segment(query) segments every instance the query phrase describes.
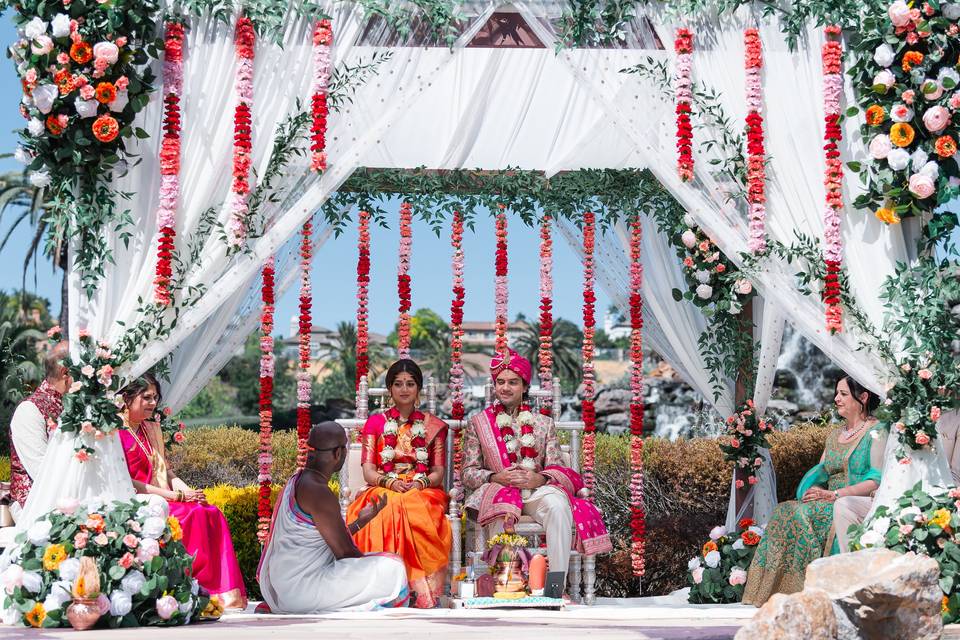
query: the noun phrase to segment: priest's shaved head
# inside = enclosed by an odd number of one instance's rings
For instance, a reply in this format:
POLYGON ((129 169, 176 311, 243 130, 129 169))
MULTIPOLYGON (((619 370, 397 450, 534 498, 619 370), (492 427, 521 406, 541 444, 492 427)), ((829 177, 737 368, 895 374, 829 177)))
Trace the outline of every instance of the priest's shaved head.
POLYGON ((308 455, 307 460, 307 466, 329 474, 340 471, 346 460, 346 454, 348 446, 348 440, 344 428, 334 421, 325 421, 313 426, 310 431, 307 442, 308 455))

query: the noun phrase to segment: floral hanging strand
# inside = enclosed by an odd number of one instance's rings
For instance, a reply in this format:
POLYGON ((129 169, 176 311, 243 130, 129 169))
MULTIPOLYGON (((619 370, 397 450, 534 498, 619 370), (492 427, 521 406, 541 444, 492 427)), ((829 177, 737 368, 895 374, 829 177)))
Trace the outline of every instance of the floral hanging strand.
POLYGON ((747 197, 749 205, 749 239, 748 246, 751 252, 756 254, 764 251, 766 247, 765 210, 765 159, 763 117, 763 101, 761 79, 761 72, 763 65, 761 40, 757 28, 751 28, 744 31, 746 83, 746 99, 748 112, 746 118, 747 158, 747 197))
POLYGON ((826 327, 832 334, 842 331, 842 308, 840 304, 840 289, 839 278, 843 252, 840 228, 840 216, 843 206, 842 184, 843 172, 838 143, 842 138, 840 123, 840 102, 843 85, 841 70, 843 50, 840 41, 840 26, 832 25, 825 28, 826 40, 822 48, 823 74, 823 95, 825 119, 825 170, 826 206, 824 212, 824 258, 826 269, 826 281, 823 293, 823 299, 826 306, 826 327))
POLYGON ((237 22, 235 33, 235 48, 237 60, 235 83, 236 103, 234 115, 232 183, 230 197, 230 216, 227 231, 227 241, 232 248, 239 248, 245 243, 247 230, 248 204, 247 199, 250 191, 249 172, 252 161, 251 155, 253 83, 255 32, 251 20, 245 16, 241 16, 237 22))
POLYGON ((259 486, 257 535, 261 544, 265 544, 269 534, 272 512, 270 501, 271 494, 273 458, 272 445, 272 401, 274 377, 274 345, 272 336, 274 317, 274 257, 269 257, 262 270, 262 304, 260 350, 260 386, 259 403, 260 435, 258 464, 259 469, 258 480, 259 486))
POLYGON ((412 206, 405 201, 400 208, 400 237, 398 271, 398 287, 399 309, 398 332, 398 354, 400 359, 408 359, 410 355, 410 317, 409 312, 411 308, 411 282, 409 274, 410 261, 412 246, 412 232, 411 228, 412 216, 412 206))
POLYGON ((171 261, 175 245, 175 216, 178 204, 179 190, 181 109, 180 102, 183 80, 182 52, 184 41, 184 27, 180 22, 168 21, 165 26, 163 74, 164 98, 163 135, 160 151, 160 172, 161 178, 157 216, 158 233, 159 237, 156 270, 154 300, 157 305, 168 306, 173 302, 170 288, 172 273, 171 261))
POLYGON ((583 309, 582 376, 582 390, 583 396, 581 413, 584 424, 584 435, 582 448, 583 456, 582 466, 584 483, 587 488, 592 490, 594 482, 595 424, 595 408, 594 404, 595 390, 594 353, 595 313, 594 273, 595 217, 592 212, 585 212, 583 222, 583 309))
MULTIPOLYGON (((553 328, 552 297, 553 288, 552 273, 553 261, 552 257, 551 216, 546 212, 541 220, 540 241, 540 328, 538 357, 539 361, 539 375, 541 389, 546 392, 552 391, 552 332, 553 328)), ((550 415, 552 402, 549 398, 542 404, 541 412, 546 415, 550 415)))
MULTIPOLYGON (((463 314, 465 292, 463 279, 464 255, 462 244, 463 234, 463 215, 455 210, 452 224, 451 237, 451 244, 453 248, 452 269, 453 279, 450 323, 451 343, 451 362, 449 380, 449 387, 451 402, 451 416, 453 420, 462 420, 465 415, 463 385, 464 387, 464 372, 462 362, 463 314)), ((454 430, 453 454, 453 469, 454 495, 458 496, 462 494, 461 472, 463 459, 462 444, 462 429, 454 430)))
POLYGON ((508 352, 507 327, 508 299, 508 280, 507 223, 505 205, 499 203, 495 221, 496 244, 495 259, 495 353, 505 358, 508 352))
POLYGON ((331 46, 333 38, 330 19, 323 19, 316 23, 313 33, 313 51, 314 77, 312 91, 311 162, 310 169, 315 172, 322 172, 326 170, 327 161, 325 147, 325 140, 328 110, 327 103, 327 96, 331 65, 331 46))
POLYGON ((631 393, 630 410, 630 468, 631 472, 630 493, 631 517, 631 564, 634 576, 644 575, 645 525, 644 482, 643 471, 643 430, 644 414, 642 328, 643 324, 641 287, 643 274, 641 256, 642 225, 638 214, 631 223, 629 284, 630 288, 629 302, 631 331, 630 352, 631 365, 630 376, 631 393))
POLYGON ((356 369, 355 388, 359 388, 360 381, 368 372, 369 363, 368 348, 368 295, 370 264, 370 250, 369 213, 362 209, 359 213, 358 232, 357 292, 356 333, 356 369))
POLYGON ((677 168, 679 177, 683 181, 692 181, 694 162, 692 151, 692 126, 691 121, 692 83, 691 76, 693 41, 693 34, 689 29, 681 28, 676 31, 675 48, 676 55, 674 83, 675 100, 676 104, 677 128, 676 132, 678 156, 677 168))
POLYGON ((308 220, 302 227, 301 260, 301 284, 299 302, 299 368, 297 374, 297 433, 298 447, 297 462, 298 468, 303 468, 306 460, 306 442, 311 426, 310 404, 311 398, 311 376, 309 372, 311 353, 310 343, 312 327, 312 295, 310 274, 312 251, 312 223, 308 220))

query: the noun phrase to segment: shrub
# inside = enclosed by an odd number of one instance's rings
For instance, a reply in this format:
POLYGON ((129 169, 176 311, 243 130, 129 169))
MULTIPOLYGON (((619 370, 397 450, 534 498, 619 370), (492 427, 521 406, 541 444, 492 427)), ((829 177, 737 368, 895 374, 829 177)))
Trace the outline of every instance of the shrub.
POLYGON ((0 481, 9 482, 11 475, 11 471, 10 460, 9 456, 0 456, 0 481))
MULTIPOLYGON (((186 483, 195 487, 210 487, 221 484, 244 487, 258 483, 258 462, 259 436, 258 432, 236 427, 219 426, 189 430, 182 445, 172 447, 169 452, 171 466, 186 483)), ((276 483, 283 485, 296 469, 296 433, 292 431, 278 431, 273 433, 273 449, 274 463, 273 478, 276 483)))

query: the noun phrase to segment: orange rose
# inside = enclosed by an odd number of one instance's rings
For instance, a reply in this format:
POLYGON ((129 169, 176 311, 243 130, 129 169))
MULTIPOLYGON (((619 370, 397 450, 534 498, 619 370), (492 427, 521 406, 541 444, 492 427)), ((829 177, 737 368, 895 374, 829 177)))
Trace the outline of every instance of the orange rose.
POLYGON ((741 534, 741 538, 745 545, 749 546, 753 546, 757 545, 760 541, 760 536, 754 532, 749 530, 741 534))
POLYGON ((93 56, 93 50, 91 45, 86 42, 79 42, 73 44, 70 49, 70 57, 79 64, 84 64, 90 61, 93 56))
POLYGON ((98 513, 93 513, 88 515, 87 520, 85 524, 86 528, 94 531, 98 533, 104 529, 105 525, 105 521, 102 515, 98 513))
POLYGON ((894 209, 885 207, 879 209, 875 212, 875 216, 880 220, 887 224, 896 224, 900 222, 900 218, 897 215, 894 209))
POLYGON ((65 127, 61 124, 59 116, 55 114, 50 114, 46 120, 46 129, 54 136, 58 136, 62 134, 65 127))
POLYGON ((909 51, 904 54, 902 61, 902 69, 905 71, 910 71, 912 67, 923 62, 924 56, 923 54, 917 51, 909 51))
POLYGON ((907 123, 896 123, 891 127, 890 134, 891 141, 898 147, 904 147, 908 146, 913 142, 915 134, 913 127, 907 123))
POLYGON ((945 158, 952 157, 957 151, 957 142, 949 135, 945 135, 938 138, 935 143, 935 150, 938 156, 945 158))
POLYGON ((113 141, 119 133, 119 127, 117 121, 111 116, 106 114, 99 117, 93 122, 92 129, 94 136, 100 141, 106 143, 113 141))
POLYGON ((866 111, 866 120, 869 125, 874 126, 880 125, 886 119, 886 113, 884 108, 879 105, 871 105, 866 111))
POLYGON ((717 545, 714 541, 710 540, 704 544, 702 550, 702 554, 704 557, 709 553, 713 551, 718 551, 717 545))
POLYGON ((95 96, 98 101, 103 104, 107 104, 115 100, 117 95, 116 89, 112 83, 108 82, 100 82, 95 89, 95 96))

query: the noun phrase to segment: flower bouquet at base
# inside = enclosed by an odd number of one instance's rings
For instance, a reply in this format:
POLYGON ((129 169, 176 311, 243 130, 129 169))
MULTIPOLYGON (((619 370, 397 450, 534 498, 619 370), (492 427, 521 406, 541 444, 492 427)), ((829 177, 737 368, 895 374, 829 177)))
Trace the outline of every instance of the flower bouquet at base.
POLYGON ((708 604, 735 603, 741 601, 747 576, 747 572, 757 547, 764 533, 763 528, 755 525, 753 519, 745 518, 738 522, 737 532, 729 533, 724 525, 715 527, 710 531, 710 539, 703 545, 700 556, 692 558, 688 563, 689 580, 691 586, 688 601, 694 604, 708 604))
POLYGON ((1 615, 4 624, 47 628, 64 627, 70 625, 70 607, 78 602, 95 603, 99 609, 98 627, 128 627, 146 625, 167 626, 187 624, 208 606, 209 600, 192 576, 193 559, 182 545, 182 531, 178 519, 169 515, 166 500, 154 497, 149 500, 116 501, 108 504, 94 498, 81 503, 72 499, 62 500, 54 510, 17 535, 15 542, 0 558, 1 615))
POLYGON ((925 555, 937 561, 940 568, 939 586, 942 592, 941 611, 944 625, 960 621, 960 543, 960 488, 940 489, 940 493, 931 493, 923 490, 921 483, 917 483, 913 488, 905 493, 891 506, 879 506, 871 519, 856 527, 851 527, 851 551, 872 548, 886 548, 902 553, 912 552, 925 555))
POLYGON ((488 548, 483 558, 487 565, 494 568, 496 575, 495 597, 526 597, 526 576, 528 572, 531 556, 527 548, 528 540, 524 537, 514 533, 501 533, 490 538, 487 543, 488 548))

